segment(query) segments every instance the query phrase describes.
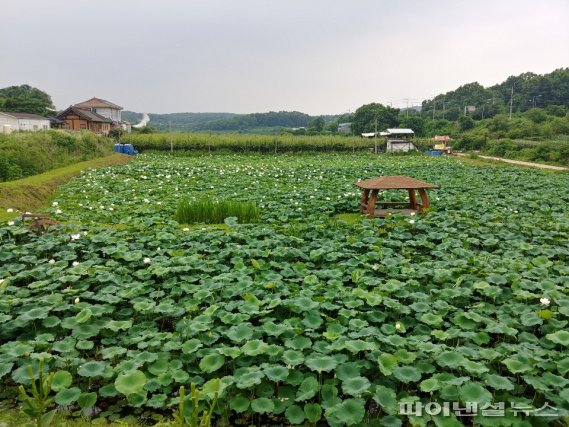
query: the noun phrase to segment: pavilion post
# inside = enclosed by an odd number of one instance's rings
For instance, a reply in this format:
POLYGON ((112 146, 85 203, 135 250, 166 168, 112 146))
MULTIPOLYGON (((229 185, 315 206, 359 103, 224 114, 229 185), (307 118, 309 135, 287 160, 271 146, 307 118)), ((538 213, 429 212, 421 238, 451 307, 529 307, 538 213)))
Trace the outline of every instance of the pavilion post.
POLYGON ((377 200, 377 198, 379 190, 374 189, 376 190, 372 190, 370 199, 368 203, 368 215, 371 217, 375 216, 375 211, 377 200))
POLYGON ((427 209, 431 206, 430 205, 426 190, 424 189, 420 189, 418 190, 421 198, 422 204, 422 209, 427 209))
POLYGON ((360 207, 360 213, 362 213, 362 214, 366 212, 368 205, 370 189, 363 189, 362 194, 362 199, 360 207))
POLYGON ((415 189, 409 189, 408 191, 410 203, 412 209, 416 210, 418 209, 417 200, 416 196, 415 189))

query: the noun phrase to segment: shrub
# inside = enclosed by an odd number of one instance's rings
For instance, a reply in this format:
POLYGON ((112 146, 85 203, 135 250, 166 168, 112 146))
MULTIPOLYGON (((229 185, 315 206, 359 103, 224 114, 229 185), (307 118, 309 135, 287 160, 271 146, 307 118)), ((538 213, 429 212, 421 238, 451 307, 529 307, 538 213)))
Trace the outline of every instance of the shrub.
POLYGON ((176 220, 180 223, 203 223, 214 224, 223 223, 226 218, 232 217, 236 217, 240 223, 251 223, 258 222, 260 215, 260 211, 254 202, 228 201, 213 201, 209 199, 203 199, 192 201, 184 199, 179 202, 176 213, 176 220))

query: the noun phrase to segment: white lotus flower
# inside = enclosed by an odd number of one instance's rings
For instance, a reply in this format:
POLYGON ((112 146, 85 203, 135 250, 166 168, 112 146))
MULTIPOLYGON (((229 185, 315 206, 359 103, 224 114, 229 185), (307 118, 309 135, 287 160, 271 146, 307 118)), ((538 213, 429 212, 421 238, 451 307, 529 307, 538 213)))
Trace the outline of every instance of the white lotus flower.
POLYGON ((49 262, 49 264, 53 264, 51 265, 55 264, 56 261, 54 259, 50 259, 49 262))
POLYGON ((55 200, 52 204, 53 208, 54 207, 58 206, 58 202, 56 201, 55 200))
POLYGON ((546 297, 544 297, 540 299, 540 303, 546 306, 549 306, 550 304, 550 300, 546 297))
POLYGON ((13 212, 13 208, 9 208, 5 211, 7 211, 7 213, 12 213, 13 212))
POLYGON ((60 209, 58 209, 54 212, 57 214, 61 214, 62 212, 62 210, 60 209))
POLYGON ((414 224, 415 222, 416 221, 412 219, 410 220, 409 221, 410 224, 414 224))
POLYGON ((72 234, 71 237, 72 240, 76 240, 80 239, 81 235, 82 234, 78 233, 76 234, 72 234))
POLYGON ((151 262, 151 259, 149 257, 145 257, 143 261, 146 265, 147 264, 151 262))
POLYGON ((8 226, 12 226, 16 223, 13 221, 9 221, 8 224, 8 226))
POLYGON ((401 330, 402 328, 402 324, 400 322, 396 322, 395 326, 396 330, 401 330))
POLYGON ((5 281, 5 279, 0 279, 0 285, 2 285, 5 281))
POLYGON ((80 302, 80 298, 78 296, 76 299, 75 297, 74 303, 77 304, 80 302))
POLYGON ((190 229, 186 227, 187 228, 183 228, 183 231, 186 232, 190 231, 190 229))
POLYGON ((145 198, 144 201, 146 203, 150 203, 150 200, 145 198))
POLYGON ((73 261, 72 265, 74 266, 72 267, 75 267, 79 265, 79 262, 77 261, 73 261))

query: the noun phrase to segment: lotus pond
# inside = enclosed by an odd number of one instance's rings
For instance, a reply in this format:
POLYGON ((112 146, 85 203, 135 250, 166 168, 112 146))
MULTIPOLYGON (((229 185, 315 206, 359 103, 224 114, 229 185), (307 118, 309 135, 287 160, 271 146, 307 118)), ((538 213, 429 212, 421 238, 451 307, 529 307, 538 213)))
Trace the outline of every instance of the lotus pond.
POLYGON ((90 407, 90 413, 110 419, 130 416, 142 420, 168 418, 178 403, 180 385, 198 384, 204 407, 213 396, 214 379, 221 379, 214 425, 327 425, 336 426, 469 425, 502 426, 563 425, 569 405, 569 175, 505 166, 482 166, 450 158, 353 154, 319 154, 311 155, 218 155, 198 157, 138 156, 130 164, 90 170, 61 188, 46 211, 65 225, 38 237, 19 224, 0 224, 0 399, 5 407, 17 404, 17 385, 29 385, 28 368, 45 360, 44 370, 56 373, 53 389, 55 402, 76 414, 90 407), (430 192, 432 209, 426 217, 344 220, 340 214, 357 212, 360 195, 352 183, 381 174, 410 176, 440 185, 442 189, 430 192), (260 223, 238 224, 230 217, 220 226, 178 224, 174 219, 178 200, 205 197, 256 203, 261 209, 260 223), (478 406, 477 416, 435 413, 401 414, 400 404, 433 403, 478 406), (483 409, 503 402, 504 412, 498 416, 485 416, 483 409), (547 404, 557 409, 546 418, 533 411, 547 404))

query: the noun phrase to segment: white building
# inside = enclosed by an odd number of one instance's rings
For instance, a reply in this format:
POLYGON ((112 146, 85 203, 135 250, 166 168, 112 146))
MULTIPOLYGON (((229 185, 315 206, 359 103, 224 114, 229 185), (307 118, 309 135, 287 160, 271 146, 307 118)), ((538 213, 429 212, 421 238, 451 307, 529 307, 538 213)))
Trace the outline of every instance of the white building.
POLYGON ((398 129, 388 129, 384 132, 381 132, 381 135, 387 137, 386 146, 386 152, 390 153, 397 152, 407 152, 416 150, 415 146, 412 142, 414 135, 414 131, 410 129, 404 128, 398 129))
POLYGON ((47 118, 39 115, 26 113, 0 112, 0 133, 4 133, 8 134, 14 131, 33 131, 46 130, 50 129, 50 120, 47 118))

